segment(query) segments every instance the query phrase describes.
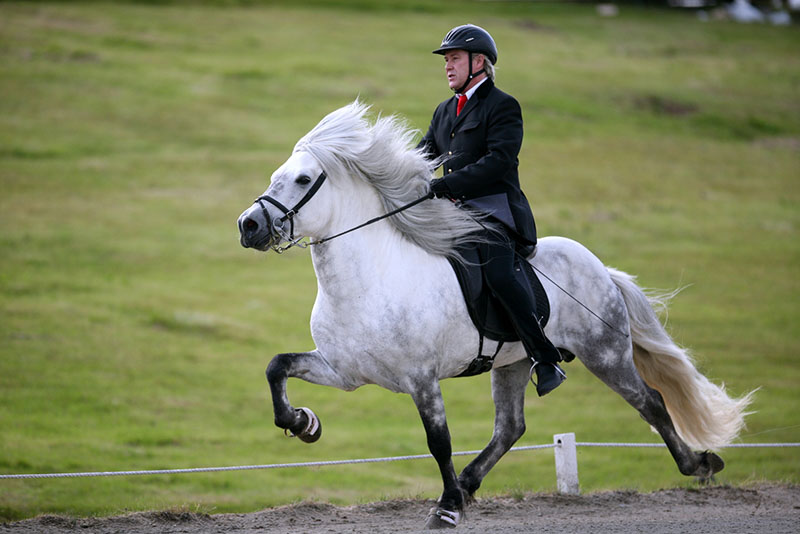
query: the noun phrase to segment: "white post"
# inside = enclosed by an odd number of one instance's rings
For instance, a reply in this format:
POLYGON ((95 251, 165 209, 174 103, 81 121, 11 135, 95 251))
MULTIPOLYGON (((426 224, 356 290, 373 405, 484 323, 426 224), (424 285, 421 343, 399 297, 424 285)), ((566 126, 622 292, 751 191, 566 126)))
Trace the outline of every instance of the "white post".
POLYGON ((566 494, 577 495, 580 494, 579 485, 577 459, 576 442, 574 433, 554 434, 554 451, 558 493, 566 494))

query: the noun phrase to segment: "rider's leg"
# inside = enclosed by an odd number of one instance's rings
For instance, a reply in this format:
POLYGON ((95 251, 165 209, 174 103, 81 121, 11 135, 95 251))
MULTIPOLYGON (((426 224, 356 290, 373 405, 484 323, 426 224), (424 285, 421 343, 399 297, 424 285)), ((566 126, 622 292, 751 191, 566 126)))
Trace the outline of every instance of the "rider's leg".
POLYGON ((507 236, 494 234, 489 242, 481 244, 480 251, 488 285, 509 314, 514 328, 519 336, 528 355, 533 360, 537 373, 537 393, 541 396, 553 390, 567 377, 557 364, 562 358, 555 346, 548 340, 536 317, 536 305, 533 295, 519 283, 514 273, 514 262, 515 258, 514 245, 507 236))

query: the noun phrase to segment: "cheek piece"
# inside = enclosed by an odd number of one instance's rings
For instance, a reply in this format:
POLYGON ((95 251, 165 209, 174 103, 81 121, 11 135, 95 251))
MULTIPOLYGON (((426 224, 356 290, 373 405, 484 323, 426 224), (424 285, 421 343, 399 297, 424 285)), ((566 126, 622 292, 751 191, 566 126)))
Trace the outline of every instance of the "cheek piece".
POLYGON ((267 223, 272 226, 272 231, 277 234, 282 238, 290 242, 294 240, 294 224, 293 219, 295 215, 314 195, 319 189, 325 181, 327 177, 326 173, 323 171, 306 193, 294 207, 290 209, 286 207, 276 199, 268 195, 262 195, 255 200, 260 206, 267 223), (270 219, 265 201, 276 207, 285 214, 271 223, 270 219), (290 231, 288 236, 285 235, 285 231, 282 226, 287 220, 290 224, 290 231))

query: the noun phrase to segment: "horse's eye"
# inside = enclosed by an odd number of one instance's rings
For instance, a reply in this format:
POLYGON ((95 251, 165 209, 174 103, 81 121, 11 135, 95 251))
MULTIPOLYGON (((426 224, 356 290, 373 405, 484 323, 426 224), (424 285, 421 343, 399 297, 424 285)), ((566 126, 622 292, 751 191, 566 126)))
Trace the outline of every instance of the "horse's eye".
POLYGON ((311 178, 306 175, 301 175, 296 179, 296 183, 300 185, 307 185, 311 182, 311 178))

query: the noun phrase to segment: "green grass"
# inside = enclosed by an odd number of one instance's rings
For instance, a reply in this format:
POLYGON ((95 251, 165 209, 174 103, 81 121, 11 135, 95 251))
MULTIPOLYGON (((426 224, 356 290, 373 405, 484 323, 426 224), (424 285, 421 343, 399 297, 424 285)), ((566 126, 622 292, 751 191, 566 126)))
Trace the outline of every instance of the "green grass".
MULTIPOLYGON (((370 386, 349 394, 292 380, 289 391, 295 404, 311 406, 322 418, 325 436, 313 447, 287 439, 274 427, 263 370, 274 353, 313 348, 307 324, 316 288, 307 252, 262 256, 239 247, 235 218, 266 186, 270 173, 285 160, 296 140, 328 112, 360 96, 378 112, 402 114, 415 127, 425 129, 435 105, 448 96, 440 60, 430 53, 446 30, 460 22, 446 12, 455 2, 344 2, 229 4, 0 3, 0 473, 149 469, 293 462, 425 453, 424 434, 410 399, 370 386)), ((477 3, 466 5, 463 18, 488 27, 499 44, 498 84, 522 102, 527 127, 520 171, 542 235, 562 234, 584 242, 608 264, 638 275, 645 287, 687 287, 672 304, 668 324, 677 341, 692 348, 703 371, 738 395, 760 386, 743 442, 799 442, 800 215, 800 36, 794 28, 698 22, 688 14, 624 6, 619 18, 598 19, 591 5, 477 3)), ((341 504, 396 497, 436 496, 441 484, 432 460, 310 469, 100 479, 0 481, 0 519, 16 519, 46 512, 86 515, 178 507, 214 512, 243 511, 310 498, 341 504)), ((659 441, 631 408, 577 364, 570 364, 568 384, 546 399, 528 398, 526 444, 551 443, 553 433, 574 431, 579 441, 659 441)), ((663 449, 578 449, 582 490, 659 488, 691 485, 663 449)), ((493 417, 488 376, 444 382, 454 450, 480 449, 490 437, 493 417)), ((741 484, 760 480, 799 482, 800 454, 794 449, 728 449, 720 483, 741 484)), ((480 495, 555 490, 552 452, 538 451, 507 455, 484 482, 480 495)))

